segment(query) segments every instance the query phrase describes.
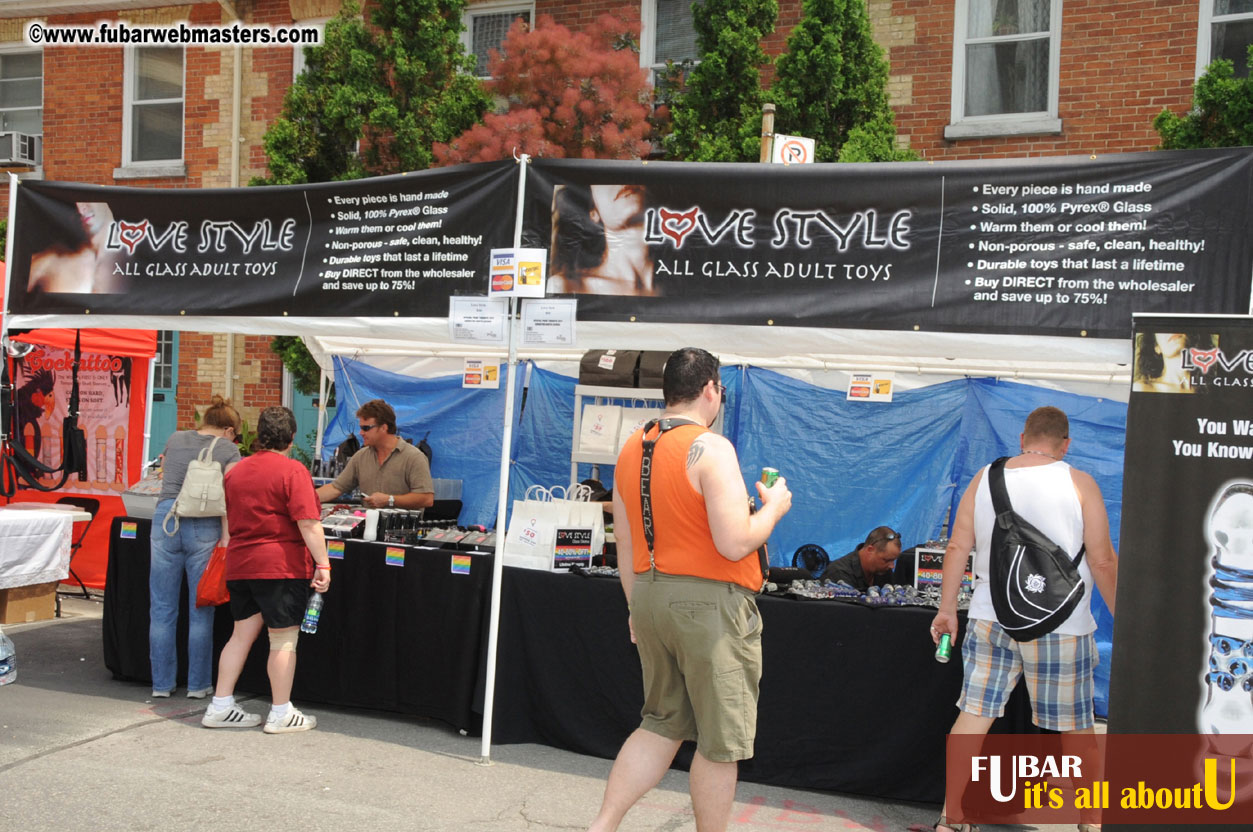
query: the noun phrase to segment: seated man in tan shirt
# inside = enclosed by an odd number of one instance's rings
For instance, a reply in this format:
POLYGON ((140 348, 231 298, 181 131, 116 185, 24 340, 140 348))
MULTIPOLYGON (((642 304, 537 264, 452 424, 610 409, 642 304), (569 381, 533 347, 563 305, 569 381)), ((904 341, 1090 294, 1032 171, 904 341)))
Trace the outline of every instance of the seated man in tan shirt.
POLYGON ((324 502, 332 501, 357 487, 362 493, 362 503, 364 507, 416 509, 428 507, 434 504, 434 488, 427 457, 422 451, 397 436, 394 409, 380 398, 364 403, 357 412, 363 447, 353 455, 342 473, 332 482, 317 488, 318 499, 324 502))

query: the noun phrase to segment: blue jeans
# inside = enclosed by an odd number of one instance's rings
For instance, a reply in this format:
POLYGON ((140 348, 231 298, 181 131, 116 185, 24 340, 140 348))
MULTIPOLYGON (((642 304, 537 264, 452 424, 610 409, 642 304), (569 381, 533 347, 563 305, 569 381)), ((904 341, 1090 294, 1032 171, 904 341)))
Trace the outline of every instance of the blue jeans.
POLYGON ((161 500, 156 507, 152 523, 150 573, 150 618, 149 641, 153 691, 170 691, 176 687, 177 665, 176 634, 184 573, 189 591, 188 672, 187 690, 199 690, 212 686, 213 623, 215 615, 215 607, 197 608, 195 604, 196 587, 221 534, 221 517, 181 518, 178 532, 168 537, 163 529, 165 517, 173 507, 174 499, 161 500))

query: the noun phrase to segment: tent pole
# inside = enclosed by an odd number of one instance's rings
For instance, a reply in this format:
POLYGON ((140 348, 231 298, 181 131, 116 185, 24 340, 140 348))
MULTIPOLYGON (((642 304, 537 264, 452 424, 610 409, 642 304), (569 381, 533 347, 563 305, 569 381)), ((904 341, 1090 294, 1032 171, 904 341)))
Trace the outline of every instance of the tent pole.
MULTIPOLYGON (((511 297, 509 301, 508 335, 509 345, 506 394, 496 521, 492 587, 489 618, 489 638, 486 662, 485 693, 480 764, 489 766, 495 693, 496 662, 503 570, 503 552, 506 530, 504 526, 508 496, 512 432, 518 355, 517 328, 514 318, 518 308, 518 299, 511 297)), ((531 158, 523 153, 519 158, 519 183, 515 212, 514 247, 521 247, 527 166, 531 158)))
POLYGON ((154 399, 155 366, 160 356, 159 349, 158 354, 148 360, 148 380, 146 398, 145 424, 142 447, 141 466, 141 479, 146 473, 151 448, 152 414, 154 399))
POLYGON ((319 384, 318 415, 315 444, 315 452, 314 457, 315 465, 321 461, 322 450, 326 417, 326 401, 328 389, 326 368, 320 366, 319 384))
MULTIPOLYGON (((5 265, 3 305, 0 309, 0 344, 3 344, 7 337, 9 313, 11 307, 13 251, 15 232, 17 191, 19 181, 17 175, 9 172, 9 197, 5 265)), ((7 356, 0 354, 0 358, 7 360, 7 356)))

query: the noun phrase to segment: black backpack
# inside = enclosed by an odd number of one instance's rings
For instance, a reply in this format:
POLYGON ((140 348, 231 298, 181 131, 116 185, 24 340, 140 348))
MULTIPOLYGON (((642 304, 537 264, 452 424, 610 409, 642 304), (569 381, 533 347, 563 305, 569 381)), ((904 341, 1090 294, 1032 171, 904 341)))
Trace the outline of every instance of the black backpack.
POLYGON ((1064 550, 1013 510, 1005 484, 1004 467, 1008 457, 1002 457, 989 466, 989 486, 996 516, 991 541, 990 564, 990 590, 998 623, 1017 642, 1031 641, 1051 632, 1067 619, 1084 598, 1085 586, 1077 568, 1086 548, 1084 546, 1072 560, 1064 550))

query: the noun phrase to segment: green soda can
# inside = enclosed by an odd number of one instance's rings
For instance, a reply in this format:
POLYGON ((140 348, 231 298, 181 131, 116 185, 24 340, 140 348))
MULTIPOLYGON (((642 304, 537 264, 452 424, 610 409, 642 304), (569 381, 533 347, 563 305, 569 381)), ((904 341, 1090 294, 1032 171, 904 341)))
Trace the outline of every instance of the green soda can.
POLYGON ((952 653, 951 636, 948 632, 941 635, 941 636, 935 652, 935 661, 942 663, 948 663, 952 653))
POLYGON ((770 467, 763 467, 761 475, 761 482, 768 488, 773 486, 779 477, 779 472, 777 469, 770 467))

